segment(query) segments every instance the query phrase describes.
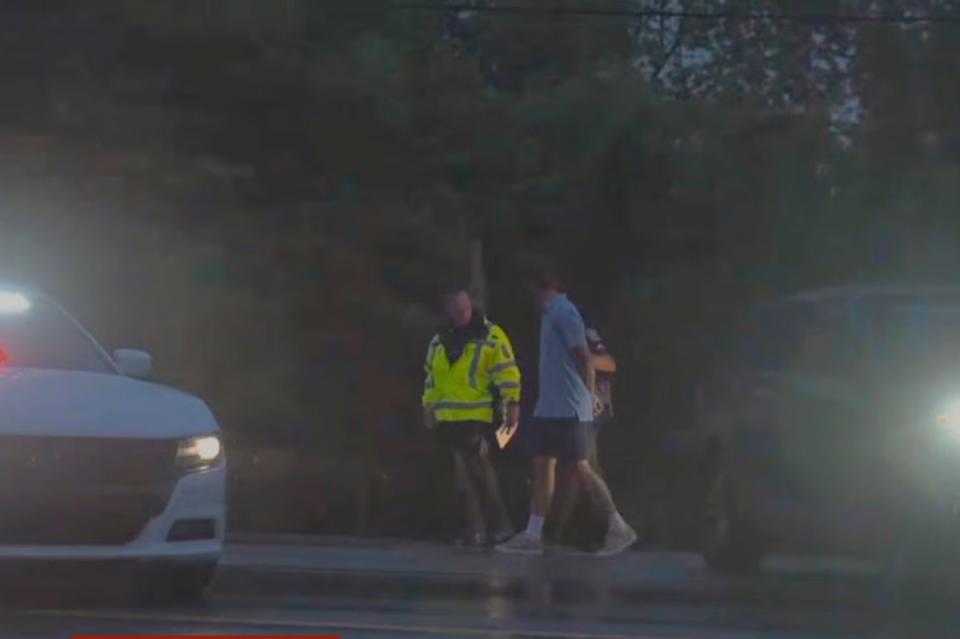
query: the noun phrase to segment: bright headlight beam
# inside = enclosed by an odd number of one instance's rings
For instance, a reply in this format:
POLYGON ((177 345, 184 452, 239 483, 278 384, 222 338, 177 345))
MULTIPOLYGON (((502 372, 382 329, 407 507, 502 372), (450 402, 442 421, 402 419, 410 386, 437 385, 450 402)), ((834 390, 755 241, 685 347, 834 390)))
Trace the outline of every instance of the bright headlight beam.
POLYGON ((11 291, 0 291, 0 314, 16 314, 28 311, 31 307, 30 301, 22 293, 11 291))
POLYGON ((940 428, 954 436, 960 438, 960 403, 956 402, 949 403, 937 416, 936 423, 940 428))
POLYGON ((212 435, 195 437, 182 441, 177 452, 177 460, 179 465, 185 468, 202 468, 217 461, 220 457, 222 452, 222 444, 218 436, 212 435))
POLYGON ((197 438, 193 443, 193 449, 197 457, 204 461, 213 461, 219 457, 221 450, 221 444, 219 438, 212 436, 197 438))

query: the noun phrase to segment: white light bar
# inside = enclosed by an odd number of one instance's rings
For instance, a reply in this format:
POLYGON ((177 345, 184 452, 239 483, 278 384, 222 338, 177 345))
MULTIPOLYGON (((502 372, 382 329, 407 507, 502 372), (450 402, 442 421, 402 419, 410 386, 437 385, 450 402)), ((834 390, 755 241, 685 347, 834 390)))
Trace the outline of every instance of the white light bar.
POLYGON ((6 291, 0 291, 0 314, 13 314, 27 312, 31 307, 31 303, 25 296, 18 292, 6 291))

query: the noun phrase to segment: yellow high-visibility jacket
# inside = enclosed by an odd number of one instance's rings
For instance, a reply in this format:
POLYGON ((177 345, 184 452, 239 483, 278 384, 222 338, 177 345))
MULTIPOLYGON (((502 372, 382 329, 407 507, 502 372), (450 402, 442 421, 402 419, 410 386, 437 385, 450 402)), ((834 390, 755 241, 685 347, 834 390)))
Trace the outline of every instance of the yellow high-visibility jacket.
POLYGON ((438 422, 478 421, 492 423, 495 412, 495 393, 499 394, 500 402, 519 402, 521 393, 521 375, 515 359, 514 352, 506 333, 498 326, 486 321, 487 334, 485 339, 468 341, 458 361, 450 362, 438 334, 430 343, 425 362, 426 383, 422 399, 424 407, 433 409, 438 422))

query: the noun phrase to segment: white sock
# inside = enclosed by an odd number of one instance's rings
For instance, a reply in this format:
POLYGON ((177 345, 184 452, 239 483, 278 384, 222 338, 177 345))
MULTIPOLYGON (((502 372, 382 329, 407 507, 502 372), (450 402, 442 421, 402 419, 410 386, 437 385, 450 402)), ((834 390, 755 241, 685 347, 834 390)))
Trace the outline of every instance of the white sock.
POLYGON ((526 533, 531 539, 540 540, 542 537, 542 532, 545 518, 542 516, 531 514, 529 518, 526 533))

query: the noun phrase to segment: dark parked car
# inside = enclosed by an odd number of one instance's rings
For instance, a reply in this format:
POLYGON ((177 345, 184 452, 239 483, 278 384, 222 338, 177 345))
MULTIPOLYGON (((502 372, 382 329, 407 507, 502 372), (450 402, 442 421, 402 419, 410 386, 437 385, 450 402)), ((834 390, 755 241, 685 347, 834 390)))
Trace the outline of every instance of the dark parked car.
POLYGON ((942 553, 958 543, 960 492, 960 287, 852 287, 799 294, 748 308, 716 352, 697 395, 697 432, 702 491, 703 554, 712 568, 734 572, 754 571, 770 549, 788 547, 878 553, 894 566, 929 569, 947 566, 942 553))

